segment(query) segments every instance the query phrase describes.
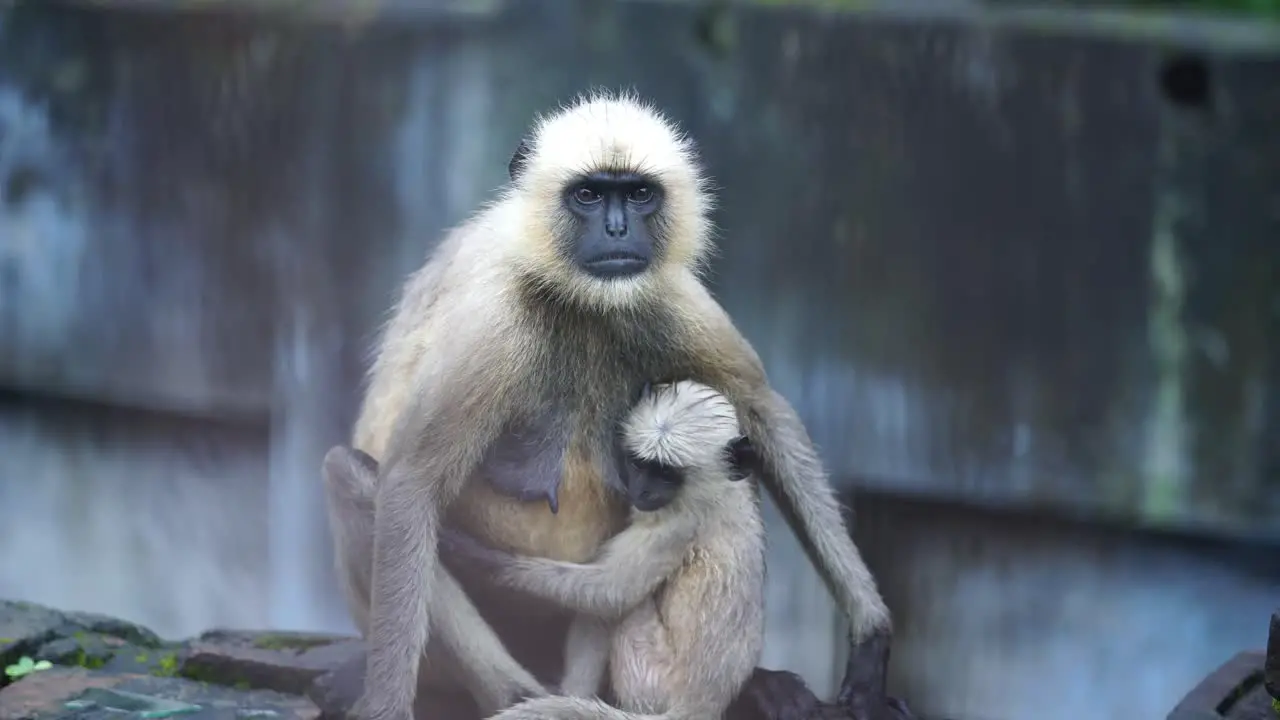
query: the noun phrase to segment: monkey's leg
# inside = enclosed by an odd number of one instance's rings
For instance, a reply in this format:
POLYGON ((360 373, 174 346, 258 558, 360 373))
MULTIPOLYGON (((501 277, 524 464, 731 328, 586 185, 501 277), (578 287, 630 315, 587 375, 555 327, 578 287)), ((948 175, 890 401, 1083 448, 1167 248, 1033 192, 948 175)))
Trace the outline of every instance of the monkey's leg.
POLYGON ((647 599, 634 608, 619 624, 613 637, 610 659, 610 678, 614 694, 621 708, 636 712, 661 713, 670 709, 672 677, 674 660, 673 651, 654 599, 647 599))
POLYGON ((614 625, 604 620, 581 614, 574 616, 567 635, 565 657, 566 667, 559 694, 576 697, 593 697, 597 695, 606 672, 614 630, 614 625))
POLYGON ((609 651, 610 673, 620 707, 614 707, 597 698, 556 696, 537 698, 519 703, 493 716, 488 720, 709 720, 720 716, 714 709, 685 707, 667 708, 675 659, 655 602, 647 598, 612 629, 609 651))
POLYGON ((487 714, 498 711, 522 699, 546 695, 547 691, 528 671, 512 658, 501 640, 479 613, 456 580, 442 566, 438 566, 431 602, 438 608, 448 608, 449 612, 437 612, 432 625, 453 663, 451 668, 471 693, 482 713, 487 714))
MULTIPOLYGON (((434 607, 450 610, 433 614, 433 628, 437 633, 428 644, 419 673, 419 688, 451 689, 459 682, 470 691, 483 712, 494 712, 523 698, 545 695, 546 691, 530 673, 513 659, 499 638, 479 613, 456 581, 441 564, 437 568, 431 601, 434 607)), ((374 510, 373 496, 377 462, 361 451, 340 447, 330 450, 324 460, 325 491, 338 568, 352 616, 362 634, 367 633, 369 586, 372 567, 374 510)))

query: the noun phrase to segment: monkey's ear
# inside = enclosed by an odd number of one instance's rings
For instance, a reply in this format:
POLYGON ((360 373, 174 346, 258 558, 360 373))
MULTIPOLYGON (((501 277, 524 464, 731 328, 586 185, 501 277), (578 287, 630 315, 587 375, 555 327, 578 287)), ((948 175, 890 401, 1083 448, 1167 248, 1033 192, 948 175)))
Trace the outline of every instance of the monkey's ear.
POLYGON ((518 145, 509 162, 508 170, 510 179, 513 181, 517 180, 524 170, 527 164, 530 149, 526 141, 522 139, 518 145))

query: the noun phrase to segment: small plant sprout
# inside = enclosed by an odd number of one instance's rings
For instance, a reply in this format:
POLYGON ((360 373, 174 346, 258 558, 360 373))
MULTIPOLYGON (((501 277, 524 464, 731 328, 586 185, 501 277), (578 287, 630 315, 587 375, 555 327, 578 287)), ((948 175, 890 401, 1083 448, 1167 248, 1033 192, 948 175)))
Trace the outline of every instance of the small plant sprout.
POLYGON ((5 675, 12 680, 16 680, 33 672, 49 669, 53 666, 49 661, 43 660, 37 662, 27 656, 22 656, 18 662, 5 668, 5 675))

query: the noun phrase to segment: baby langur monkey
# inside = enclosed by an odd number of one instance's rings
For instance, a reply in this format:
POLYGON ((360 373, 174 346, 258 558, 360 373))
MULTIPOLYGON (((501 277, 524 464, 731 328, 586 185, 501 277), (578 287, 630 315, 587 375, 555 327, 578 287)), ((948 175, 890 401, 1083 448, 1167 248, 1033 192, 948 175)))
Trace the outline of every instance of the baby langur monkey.
POLYGON ((456 559, 491 573, 491 581, 564 606, 576 613, 567 640, 563 697, 535 697, 500 712, 492 720, 635 720, 644 716, 675 720, 708 720, 721 717, 753 672, 763 645, 764 530, 755 489, 734 469, 730 453, 743 452, 738 416, 728 399, 705 384, 683 381, 647 390, 623 423, 622 438, 630 464, 621 473, 633 509, 629 526, 609 541, 594 562, 581 564, 504 553, 479 544, 464 533, 443 529, 442 542, 456 559), (607 665, 617 708, 596 699, 607 665))

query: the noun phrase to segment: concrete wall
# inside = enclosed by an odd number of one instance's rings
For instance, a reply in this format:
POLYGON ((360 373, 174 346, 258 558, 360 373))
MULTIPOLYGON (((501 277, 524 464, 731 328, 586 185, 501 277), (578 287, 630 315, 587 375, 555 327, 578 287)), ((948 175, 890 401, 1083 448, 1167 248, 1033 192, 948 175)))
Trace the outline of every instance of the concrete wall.
MULTIPOLYGON (((1157 717, 1211 667, 1265 631, 1264 598, 1280 596, 1280 575, 1242 568, 1236 558, 1280 537, 1277 373, 1280 167, 1274 120, 1280 107, 1280 31, 1267 25, 919 3, 850 13, 689 3, 568 1, 388 4, 378 13, 313 17, 166 11, 150 0, 112 9, 47 2, 0 3, 0 379, 7 462, 0 465, 0 594, 116 612, 179 635, 215 623, 337 628, 346 624, 330 583, 315 473, 321 452, 346 436, 367 344, 404 274, 417 265, 442 229, 464 217, 502 181, 507 158, 531 116, 593 84, 628 85, 653 98, 695 135, 722 193, 716 291, 810 426, 840 484, 870 492, 858 528, 900 618, 894 678, 923 709, 961 718, 1157 717), (1240 539, 1247 544, 1197 549, 1101 529, 1100 522, 1240 539), (1035 509, 1089 520, 1065 530, 1016 519, 1035 509), (201 582, 174 582, 179 557, 201 582), (42 551, 15 548, 36 535, 42 551)), ((790 537, 773 532, 768 665, 798 669, 821 690, 832 689, 840 651, 830 604, 790 537)))

